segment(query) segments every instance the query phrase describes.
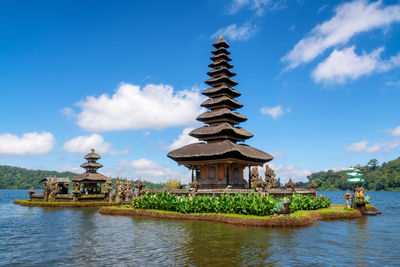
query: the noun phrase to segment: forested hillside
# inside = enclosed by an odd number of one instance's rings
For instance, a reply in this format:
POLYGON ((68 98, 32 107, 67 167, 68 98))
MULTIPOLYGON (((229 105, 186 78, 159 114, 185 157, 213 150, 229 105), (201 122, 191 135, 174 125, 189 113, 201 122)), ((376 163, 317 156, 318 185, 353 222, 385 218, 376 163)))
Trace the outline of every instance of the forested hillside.
MULTIPOLYGON (((0 189, 29 189, 31 186, 36 189, 42 189, 43 185, 38 184, 39 181, 47 177, 57 177, 72 178, 78 174, 70 172, 62 172, 42 170, 31 170, 17 167, 0 165, 0 189)), ((147 181, 142 181, 147 188, 162 188, 166 185, 162 183, 154 183, 147 181)), ((115 178, 113 178, 112 181, 115 186, 115 178)), ((134 183, 138 182, 136 180, 134 183)))
POLYGON ((70 172, 62 172, 42 170, 30 170, 28 169, 9 166, 0 165, 0 189, 28 189, 32 186, 35 188, 41 188, 41 186, 37 183, 41 180, 47 177, 55 177, 53 176, 60 177, 71 178, 77 175, 77 174, 70 172))
MULTIPOLYGON (((396 191, 400 190, 400 157, 396 159, 379 165, 379 162, 375 159, 370 160, 367 165, 363 166, 358 165, 354 167, 362 171, 366 182, 365 186, 367 190, 396 190, 396 191)), ((346 177, 347 170, 337 171, 328 170, 314 173, 307 177, 310 183, 313 179, 319 186, 318 190, 349 190, 353 187, 346 182, 347 176, 346 177)))

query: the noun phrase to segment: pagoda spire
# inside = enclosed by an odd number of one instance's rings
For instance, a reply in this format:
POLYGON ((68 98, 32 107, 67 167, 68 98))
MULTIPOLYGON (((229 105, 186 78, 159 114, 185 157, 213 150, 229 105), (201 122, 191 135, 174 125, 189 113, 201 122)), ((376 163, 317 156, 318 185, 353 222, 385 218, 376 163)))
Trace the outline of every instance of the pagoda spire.
POLYGON ((99 154, 95 153, 95 149, 92 148, 90 153, 88 153, 84 158, 88 161, 84 163, 80 165, 80 166, 86 170, 86 173, 97 173, 97 169, 98 169, 104 166, 103 165, 99 163, 97 163, 97 160, 101 159, 101 157, 99 154))
POLYGON ((215 49, 211 51, 213 55, 210 59, 213 61, 209 66, 213 69, 206 73, 212 77, 204 82, 212 87, 204 90, 202 94, 209 97, 200 105, 210 110, 197 117, 197 120, 202 122, 206 125, 194 130, 188 134, 202 141, 213 142, 228 140, 235 143, 239 141, 243 141, 253 136, 250 132, 234 125, 236 125, 247 120, 246 117, 234 111, 244 106, 243 104, 234 99, 242 94, 233 88, 231 88, 239 84, 231 78, 237 74, 230 70, 234 66, 228 62, 232 60, 229 56, 230 52, 228 51, 229 45, 221 35, 218 40, 213 45, 215 49))

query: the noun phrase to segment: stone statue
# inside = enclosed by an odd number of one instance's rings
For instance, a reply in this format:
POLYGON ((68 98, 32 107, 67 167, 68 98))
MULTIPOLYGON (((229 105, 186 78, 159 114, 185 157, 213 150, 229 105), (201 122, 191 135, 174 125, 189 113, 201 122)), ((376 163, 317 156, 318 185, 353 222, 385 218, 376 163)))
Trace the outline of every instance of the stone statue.
POLYGON ((318 185, 313 179, 310 185, 310 188, 316 190, 318 187, 318 185))
POLYGON ((250 183, 252 188, 255 188, 256 186, 257 181, 259 180, 259 176, 258 167, 256 166, 251 169, 250 176, 250 183))
POLYGON ((273 188, 274 190, 277 186, 277 183, 275 179, 275 175, 276 177, 274 170, 267 165, 269 164, 266 164, 265 167, 265 181, 267 185, 266 186, 267 189, 273 188))
POLYGON ((288 182, 288 183, 285 184, 285 186, 287 189, 291 189, 293 194, 294 194, 295 188, 295 182, 294 184, 291 178, 290 178, 288 182))

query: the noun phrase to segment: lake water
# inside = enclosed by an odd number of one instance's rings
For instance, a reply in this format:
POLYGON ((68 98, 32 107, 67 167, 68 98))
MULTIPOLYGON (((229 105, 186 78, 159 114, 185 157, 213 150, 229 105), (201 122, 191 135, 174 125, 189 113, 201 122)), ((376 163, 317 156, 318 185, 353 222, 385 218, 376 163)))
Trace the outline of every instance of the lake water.
MULTIPOLYGON (((29 193, 25 190, 0 190, 0 266, 62 266, 66 265, 81 266, 244 266, 255 265, 302 266, 306 265, 329 266, 342 266, 348 264, 363 266, 400 266, 400 192, 367 192, 372 198, 372 204, 383 212, 383 216, 373 216, 352 220, 330 221, 317 221, 310 227, 290 229, 268 229, 256 227, 244 227, 206 222, 162 220, 158 219, 100 215, 97 209, 65 209, 21 207, 12 203, 16 199, 26 199, 29 193)), ((331 198, 333 204, 345 204, 341 196, 344 192, 318 192, 331 198)))

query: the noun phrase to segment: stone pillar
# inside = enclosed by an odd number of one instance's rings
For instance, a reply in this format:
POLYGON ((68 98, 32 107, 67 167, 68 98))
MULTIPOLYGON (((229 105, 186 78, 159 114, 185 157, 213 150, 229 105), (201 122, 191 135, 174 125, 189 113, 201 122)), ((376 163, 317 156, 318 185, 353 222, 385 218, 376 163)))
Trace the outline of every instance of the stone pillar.
POLYGON ((29 192, 29 200, 32 201, 32 197, 35 192, 36 191, 32 188, 34 187, 31 187, 28 192, 29 192))

